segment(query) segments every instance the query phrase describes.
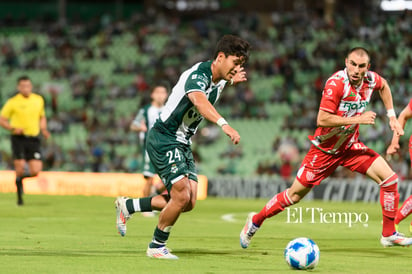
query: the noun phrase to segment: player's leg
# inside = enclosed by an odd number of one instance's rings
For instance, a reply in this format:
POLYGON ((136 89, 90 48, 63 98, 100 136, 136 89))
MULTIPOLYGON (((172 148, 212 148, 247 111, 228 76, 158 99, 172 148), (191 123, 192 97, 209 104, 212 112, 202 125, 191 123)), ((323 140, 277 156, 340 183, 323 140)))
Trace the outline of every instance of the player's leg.
POLYGON ((407 198, 397 212, 395 219, 395 226, 399 225, 398 224, 412 213, 412 195, 407 198))
POLYGON ((24 172, 25 170, 26 160, 27 156, 31 156, 27 152, 27 147, 29 147, 28 141, 26 137, 18 135, 11 135, 11 144, 14 161, 13 162, 16 174, 16 178, 15 182, 17 191, 17 205, 23 205, 23 198, 22 198, 24 191, 23 180, 26 176, 24 172))
MULTIPOLYGON (((406 199, 401 207, 397 212, 395 219, 395 227, 397 227, 399 223, 412 213, 412 194, 410 197, 406 199)), ((410 159, 412 159, 412 135, 409 140, 409 151, 410 159)), ((412 234, 412 224, 411 222, 409 229, 409 230, 412 234)))
POLYGON ((161 212, 159 216, 159 222, 154 232, 153 239, 147 250, 147 256, 156 258, 177 259, 177 257, 169 252, 166 247, 166 243, 169 237, 172 227, 182 212, 190 211, 195 207, 197 196, 197 178, 195 165, 192 153, 189 146, 181 146, 181 147, 174 149, 174 156, 173 163, 169 165, 167 169, 169 174, 168 176, 163 176, 159 173, 166 180, 165 184, 170 194, 170 199, 165 207, 161 212))
POLYGON ((284 210, 285 208, 297 203, 308 193, 309 193, 312 188, 302 185, 296 178, 291 187, 273 196, 271 200, 269 200, 259 213, 256 214, 253 212, 249 214, 245 225, 240 234, 240 243, 243 249, 248 247, 253 236, 263 223, 266 219, 278 214, 284 210))
POLYGON ((323 153, 313 146, 312 146, 303 160, 296 177, 291 187, 276 195, 270 200, 266 204, 258 214, 252 213, 249 214, 245 225, 240 234, 240 243, 243 248, 247 248, 250 243, 252 237, 262 224, 264 220, 280 213, 287 207, 299 202, 314 186, 320 184, 321 181, 329 176, 336 168, 339 164, 339 158, 329 154, 323 153))
POLYGON ((412 245, 412 238, 405 238, 404 236, 397 233, 395 227, 395 217, 397 212, 399 200, 398 185, 397 187, 398 177, 389 166, 385 160, 380 155, 373 162, 367 170, 365 174, 379 184, 380 188, 380 201, 382 209, 383 223, 381 243, 384 247, 397 245, 404 246, 412 245))
POLYGON ((16 179, 15 182, 17 190, 17 204, 19 205, 23 205, 23 187, 24 169, 26 161, 23 159, 15 159, 13 162, 16 175, 16 179))
POLYGON ((149 245, 146 253, 149 257, 169 259, 177 259, 178 257, 170 253, 166 248, 166 244, 173 226, 183 211, 190 211, 194 207, 193 200, 193 188, 195 183, 186 176, 171 185, 170 200, 160 214, 158 224, 155 229, 152 241, 149 245))

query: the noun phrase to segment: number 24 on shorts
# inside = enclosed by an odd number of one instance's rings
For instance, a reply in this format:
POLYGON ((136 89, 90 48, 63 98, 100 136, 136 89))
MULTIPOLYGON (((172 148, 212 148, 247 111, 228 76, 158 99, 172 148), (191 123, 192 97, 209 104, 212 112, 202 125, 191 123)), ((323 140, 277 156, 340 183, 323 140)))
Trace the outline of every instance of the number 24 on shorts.
POLYGON ((169 164, 174 163, 176 160, 181 161, 181 156, 179 151, 176 147, 174 150, 171 150, 167 151, 166 155, 169 159, 169 164))

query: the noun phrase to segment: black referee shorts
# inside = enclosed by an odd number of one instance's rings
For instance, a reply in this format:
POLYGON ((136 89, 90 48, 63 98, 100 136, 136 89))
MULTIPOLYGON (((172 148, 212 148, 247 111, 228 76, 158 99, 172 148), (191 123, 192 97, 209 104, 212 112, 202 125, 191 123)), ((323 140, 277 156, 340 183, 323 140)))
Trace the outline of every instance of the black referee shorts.
POLYGON ((11 142, 13 157, 15 160, 20 159, 24 159, 27 161, 35 159, 36 160, 41 160, 42 156, 40 150, 40 139, 39 137, 35 137, 20 135, 11 135, 11 142))

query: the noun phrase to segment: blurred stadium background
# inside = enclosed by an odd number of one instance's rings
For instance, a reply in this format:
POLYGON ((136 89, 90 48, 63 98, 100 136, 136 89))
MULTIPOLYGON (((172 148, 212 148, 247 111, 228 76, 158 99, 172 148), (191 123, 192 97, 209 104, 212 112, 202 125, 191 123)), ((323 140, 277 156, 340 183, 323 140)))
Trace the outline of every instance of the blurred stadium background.
MULTIPOLYGON (((242 135, 241 146, 232 146, 217 126, 205 123, 195 138, 193 147, 200 173, 206 175, 211 183, 252 178, 256 181, 290 183, 309 145, 307 135, 313 132, 323 83, 334 72, 344 67, 345 52, 353 46, 366 46, 372 53, 372 69, 385 77, 391 85, 397 113, 408 103, 412 93, 412 10, 382 11, 382 1, 391 7, 391 1, 281 0, 276 1, 192 0, 99 1, 45 0, 32 2, 3 0, 0 4, 0 101, 2 105, 14 93, 16 80, 19 75, 26 74, 32 78, 36 91, 44 96, 52 139, 43 143, 45 171, 122 172, 134 173, 141 171, 141 151, 138 135, 128 129, 141 104, 148 103, 150 87, 161 82, 172 87, 183 70, 198 61, 210 59, 216 42, 224 33, 238 34, 252 43, 253 49, 247 67, 248 83, 225 89, 217 109, 242 135)), ((380 97, 375 93, 370 109, 378 113, 378 120, 375 126, 361 127, 361 140, 383 155, 392 136, 380 97)), ((406 134, 401 143, 402 151, 389 161, 402 179, 411 179, 408 140, 412 127, 408 125, 406 134)), ((7 131, 0 129, 0 170, 13 169, 7 131)), ((353 180, 355 175, 340 168, 333 177, 353 180)), ((222 190, 215 188, 216 196, 222 190)))

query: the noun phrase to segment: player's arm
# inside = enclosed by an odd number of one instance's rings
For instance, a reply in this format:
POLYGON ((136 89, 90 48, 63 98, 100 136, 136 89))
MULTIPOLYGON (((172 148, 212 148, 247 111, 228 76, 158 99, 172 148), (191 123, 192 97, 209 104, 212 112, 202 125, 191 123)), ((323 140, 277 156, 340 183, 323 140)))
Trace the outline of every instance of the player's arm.
POLYGON ((387 110, 387 115, 389 119, 390 128, 394 133, 395 134, 401 137, 404 133, 403 129, 400 124, 396 118, 396 114, 394 110, 393 105, 392 96, 390 88, 387 82, 384 78, 381 78, 382 83, 382 87, 379 91, 380 96, 387 110))
POLYGON ((348 117, 342 117, 332 113, 323 110, 319 110, 317 118, 317 126, 320 127, 333 127, 349 125, 354 124, 374 124, 374 121, 376 117, 376 113, 375 113, 371 111, 364 112, 364 113, 358 116, 348 117))
POLYGON ((134 120, 132 122, 130 126, 130 130, 137 132, 147 132, 147 128, 144 116, 144 111, 142 108, 138 113, 134 120))
POLYGON ((47 119, 45 115, 43 115, 42 117, 41 115, 40 122, 40 128, 41 132, 45 139, 48 139, 50 137, 50 133, 47 129, 47 119))
POLYGON ((1 110, 0 115, 0 126, 9 131, 13 134, 19 135, 23 134, 23 129, 19 128, 14 128, 9 122, 9 117, 11 117, 12 109, 12 107, 8 100, 1 110))
POLYGON ((222 116, 218 113, 214 107, 208 100, 206 96, 203 92, 199 90, 200 91, 194 91, 187 94, 189 99, 197 109, 202 116, 209 121, 217 124, 221 127, 225 134, 231 138, 233 144, 238 144, 240 140, 240 136, 238 132, 230 126, 222 116))
MULTIPOLYGON (((398 119, 398 121, 402 129, 404 129, 407 121, 411 118, 412 118, 412 111, 409 105, 409 103, 402 111, 399 116, 398 119)), ((388 147, 386 153, 389 154, 393 154, 397 152, 399 148, 400 148, 399 143, 400 136, 398 135, 394 132, 391 143, 388 147)))

